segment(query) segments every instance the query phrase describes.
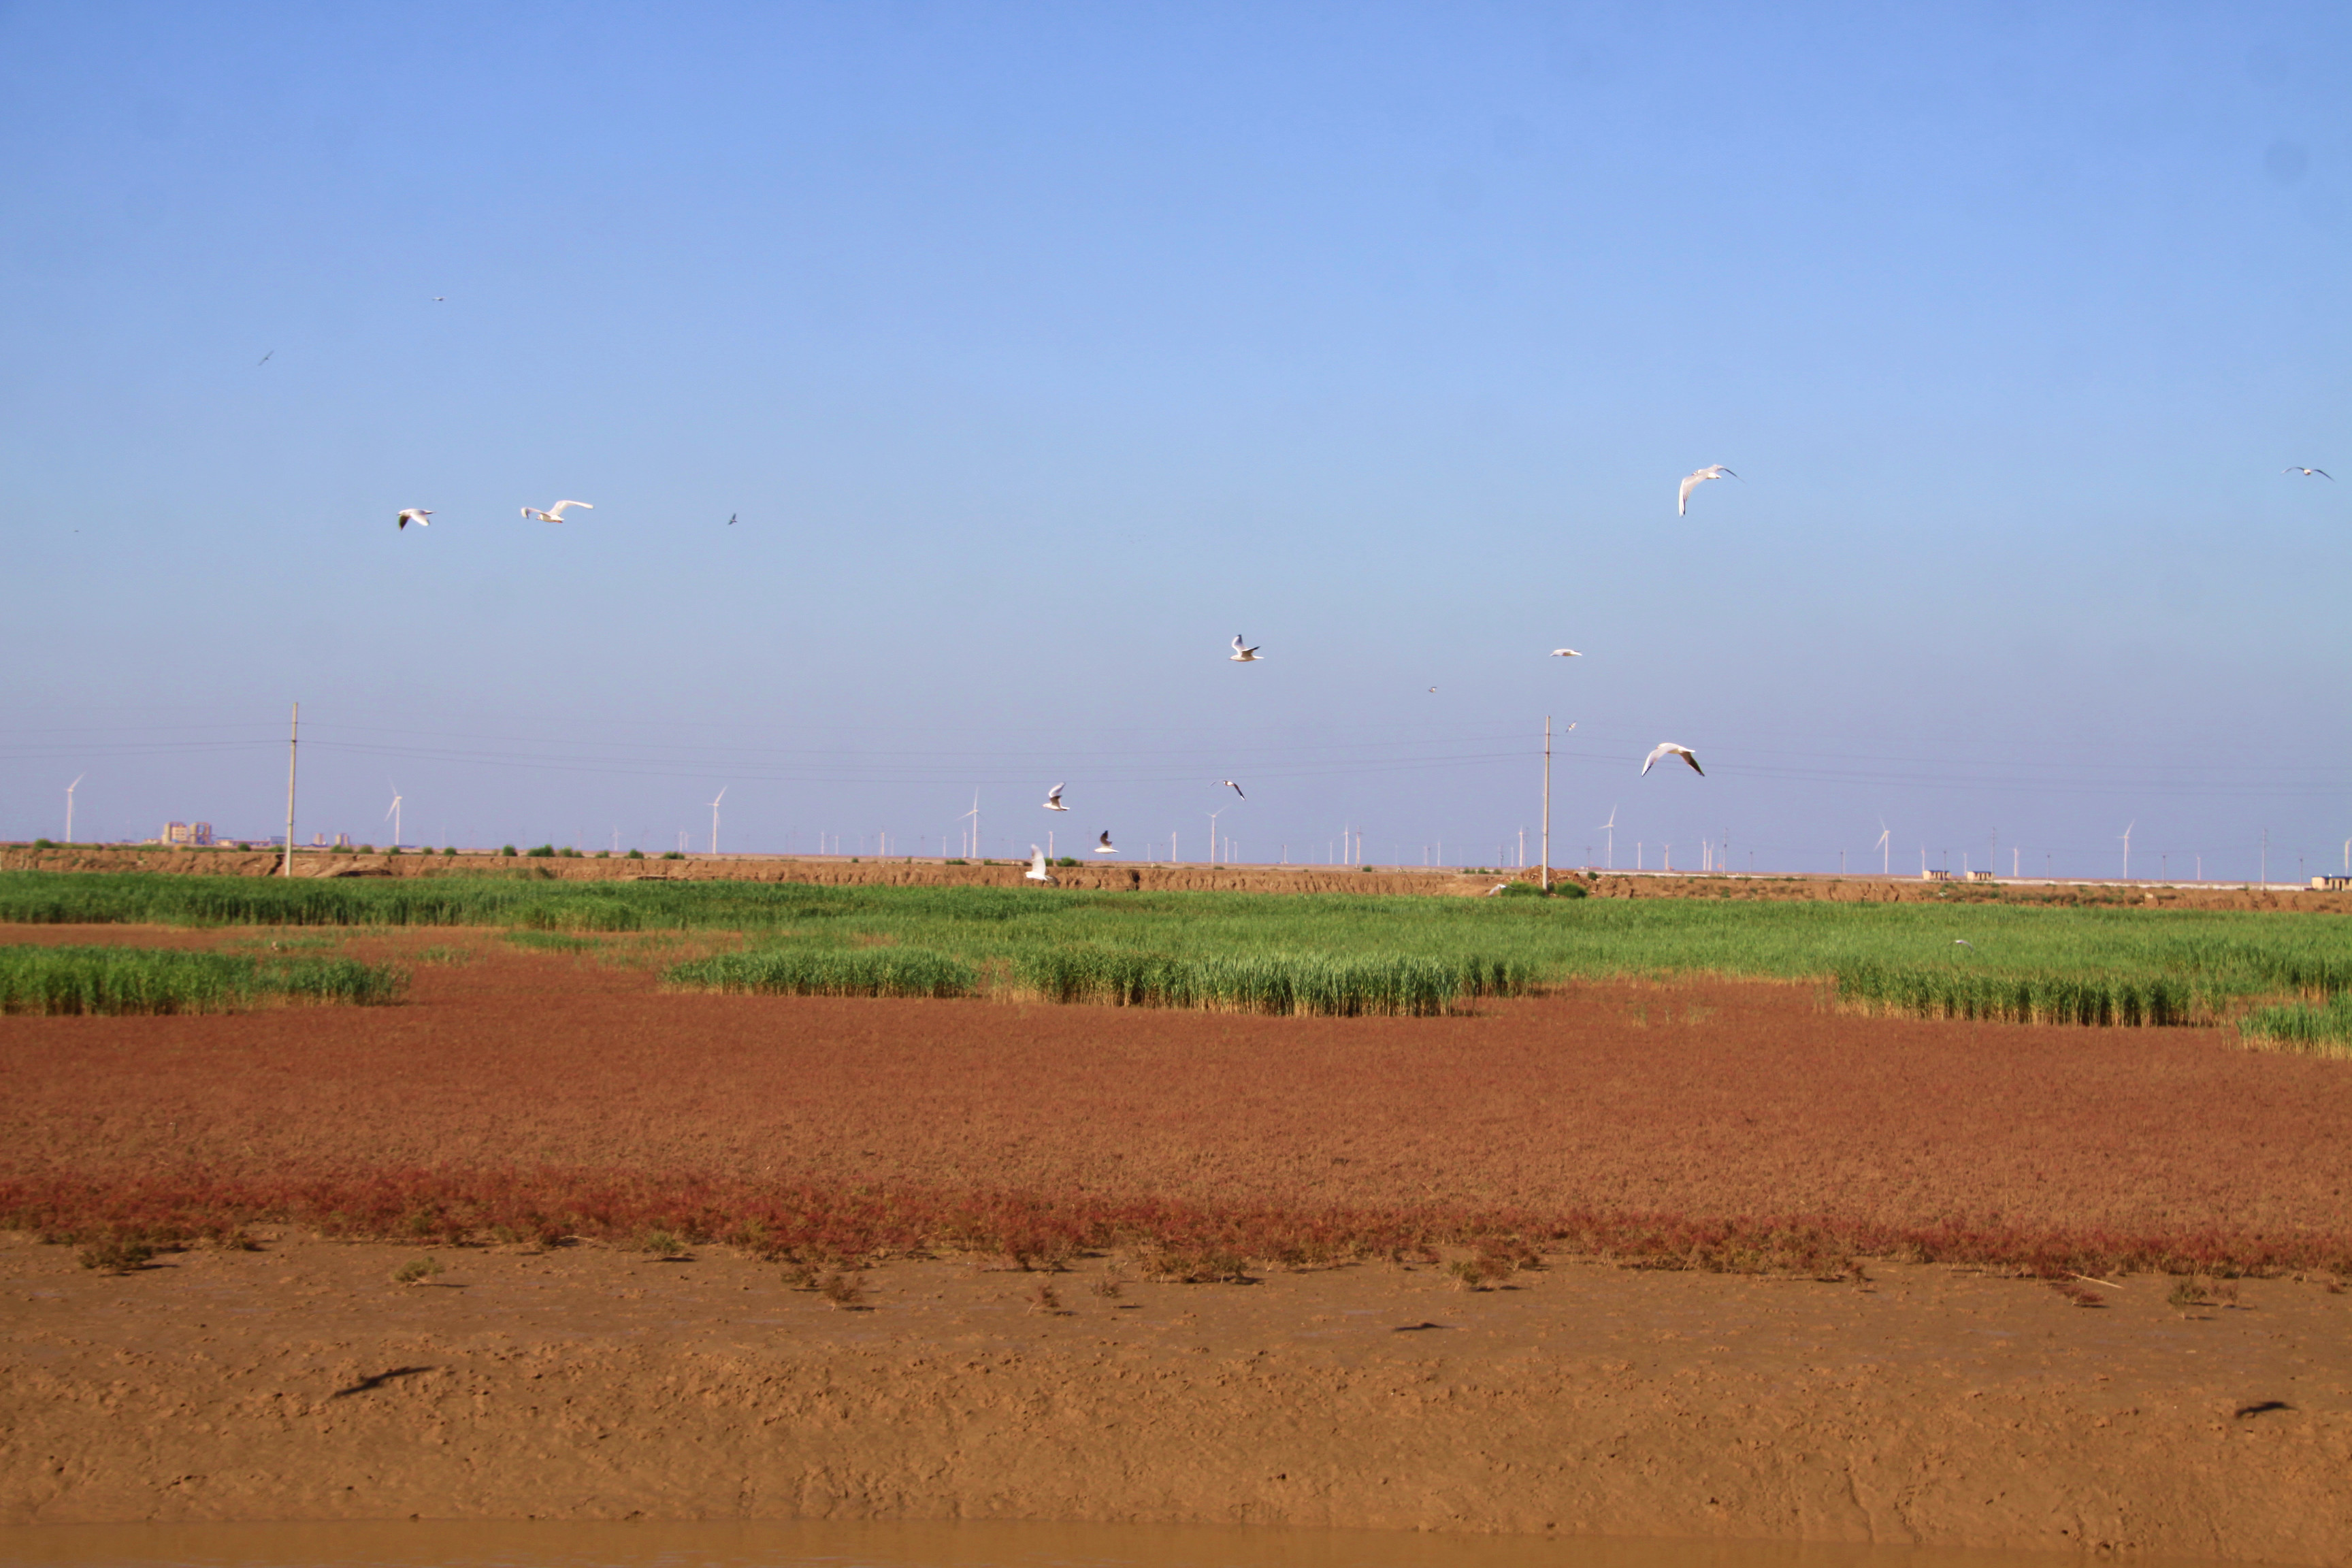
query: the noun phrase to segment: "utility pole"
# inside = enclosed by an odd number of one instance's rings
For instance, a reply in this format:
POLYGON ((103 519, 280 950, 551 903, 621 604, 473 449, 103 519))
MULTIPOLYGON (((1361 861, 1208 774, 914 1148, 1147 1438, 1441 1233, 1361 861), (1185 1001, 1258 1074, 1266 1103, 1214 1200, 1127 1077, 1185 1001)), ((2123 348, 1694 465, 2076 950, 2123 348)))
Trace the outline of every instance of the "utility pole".
POLYGON ((1542 816, 1540 833, 1541 872, 1540 886, 1547 894, 1550 889, 1549 832, 1551 820, 1550 800, 1551 791, 1551 717, 1548 715, 1545 721, 1544 743, 1542 816))
POLYGON ((295 840, 297 750, 299 736, 299 701, 292 705, 289 727, 289 778, 287 796, 285 844, 281 875, 290 878, 292 874, 292 860, 295 840))

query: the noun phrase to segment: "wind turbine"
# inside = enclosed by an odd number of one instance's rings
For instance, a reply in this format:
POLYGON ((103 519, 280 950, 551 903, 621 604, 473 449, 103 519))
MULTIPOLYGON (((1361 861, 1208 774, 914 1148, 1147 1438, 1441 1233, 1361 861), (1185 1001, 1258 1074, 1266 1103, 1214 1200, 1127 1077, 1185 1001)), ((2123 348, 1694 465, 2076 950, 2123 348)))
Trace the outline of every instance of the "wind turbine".
POLYGON ((1613 829, 1618 808, 1613 803, 1612 814, 1607 822, 1597 826, 1608 834, 1607 847, 1607 868, 1613 870, 1613 829))
POLYGON ((401 813, 403 797, 394 782, 391 786, 394 792, 385 817, 394 825, 393 847, 395 850, 400 847, 402 841, 401 813))
POLYGON ((69 848, 73 841, 73 817, 75 791, 87 773, 78 776, 67 788, 67 814, 64 844, 69 848))
POLYGON ((969 818, 971 822, 969 856, 974 859, 982 858, 979 848, 979 794, 975 791, 973 808, 958 819, 969 818))
POLYGON ((719 848, 719 803, 722 799, 728 786, 724 786, 711 803, 712 817, 711 840, 711 853, 715 858, 719 848))
POLYGON ((2131 833, 2136 825, 2136 818, 2121 835, 2123 848, 2123 879, 2129 880, 2129 859, 2131 833))
POLYGON ((1882 834, 1875 847, 1882 848, 1882 876, 1891 876, 1891 832, 1882 816, 1882 834))
POLYGON ((1217 819, 1224 807, 1216 812, 1206 813, 1210 822, 1209 844, 1210 847, 1210 863, 1216 864, 1218 841, 1216 827, 1217 819))

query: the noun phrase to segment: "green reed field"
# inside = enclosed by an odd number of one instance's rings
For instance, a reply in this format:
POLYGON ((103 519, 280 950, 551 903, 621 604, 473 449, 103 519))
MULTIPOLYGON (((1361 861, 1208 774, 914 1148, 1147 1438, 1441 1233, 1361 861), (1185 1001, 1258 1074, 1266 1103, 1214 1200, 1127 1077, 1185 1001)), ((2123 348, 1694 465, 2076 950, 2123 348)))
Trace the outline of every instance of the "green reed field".
POLYGON ((2352 925, 2342 916, 1989 904, 1845 904, 1701 900, 1486 899, 1066 891, 1049 889, 828 887, 752 882, 562 882, 520 875, 297 882, 162 875, 0 872, 0 921, 355 928, 478 926, 573 937, 604 932, 738 932, 746 951, 677 966, 673 985, 856 994, 1007 991, 1062 1001, 1328 1013, 1420 1013, 1578 978, 1706 973, 1832 983, 1841 1005, 1915 1015, 2118 1026, 2246 1021, 2250 1042, 2315 1050, 2352 1037, 2352 925))
POLYGON ((396 1000, 405 983, 394 968, 342 958, 263 959, 257 956, 116 946, 0 946, 0 1013, 47 1015, 153 1015, 227 1012, 283 1001, 379 1005, 396 1000))

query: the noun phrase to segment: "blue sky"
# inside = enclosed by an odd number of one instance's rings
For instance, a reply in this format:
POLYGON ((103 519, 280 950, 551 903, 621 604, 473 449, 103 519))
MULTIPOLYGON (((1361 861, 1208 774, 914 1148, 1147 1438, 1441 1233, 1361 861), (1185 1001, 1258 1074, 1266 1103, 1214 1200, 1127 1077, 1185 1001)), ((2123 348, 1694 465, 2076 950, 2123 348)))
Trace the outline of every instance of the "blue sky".
POLYGON ((79 837, 149 837, 170 816, 262 835, 281 816, 287 704, 306 717, 300 828, 376 840, 395 783, 410 842, 703 845, 723 785, 722 848, 937 848, 978 790, 991 853, 1111 831, 1127 852, 1201 858, 1212 810, 1243 858, 1321 860, 1350 824, 1371 858, 1485 864, 1535 823, 1541 721, 1560 723, 1554 859, 1579 862, 1613 807, 1620 864, 1727 842, 1734 868, 1858 869, 1886 823, 1893 861, 2113 875, 2132 823, 2135 872, 2241 877, 2337 865, 2352 826, 2347 590, 2352 584, 2351 15, 2334 6, 1786 7, 1017 5, 162 6, 16 3, 0 30, 0 514, 10 591, 0 630, 0 836, 58 835, 73 777, 79 837), (1708 772, 1635 770, 1658 740, 1693 745, 1708 772), (1675 515, 1675 480, 1704 463, 1735 468, 1675 515), (517 516, 566 496, 595 504, 559 528, 517 516), (1223 658, 1235 631, 1266 650, 1248 668, 1223 658), (1070 816, 1036 809, 1066 779, 1070 816))

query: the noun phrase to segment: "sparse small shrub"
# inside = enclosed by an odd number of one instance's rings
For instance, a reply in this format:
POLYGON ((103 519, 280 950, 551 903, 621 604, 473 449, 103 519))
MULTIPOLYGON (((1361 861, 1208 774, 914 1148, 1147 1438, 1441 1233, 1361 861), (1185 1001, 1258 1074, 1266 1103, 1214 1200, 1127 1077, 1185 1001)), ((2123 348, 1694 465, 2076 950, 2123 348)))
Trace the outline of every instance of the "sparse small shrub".
POLYGON ((545 844, 526 850, 524 858, 543 858, 555 857, 557 852, 551 844, 545 844))
POLYGON ((38 837, 32 843, 32 847, 36 849, 51 849, 58 847, 55 842, 46 837, 38 837))
POLYGON ((82 1268, 111 1274, 126 1274, 144 1267, 154 1256, 155 1247, 143 1240, 120 1236, 107 1236, 92 1241, 81 1248, 77 1258, 82 1268))
POLYGON ((1081 863, 1076 857, 1063 856, 1056 858, 1053 863, 1056 866, 1062 868, 1076 868, 1081 863))
POLYGON ((412 1260, 394 1271, 391 1279, 397 1284, 407 1285, 419 1284, 444 1272, 443 1266, 430 1254, 412 1260))
POLYGON ((594 853, 593 858, 612 858, 610 852, 605 850, 600 850, 594 853))
POLYGON ((682 851, 666 851, 660 858, 665 860, 682 860, 688 858, 682 851))
POLYGON ((1039 1280, 1028 1295, 1026 1311, 1049 1315, 1062 1315, 1065 1310, 1057 1291, 1050 1280, 1039 1280))
POLYGON ((1139 1265, 1150 1278, 1171 1283, 1248 1283, 1244 1259, 1235 1254, 1213 1247, 1152 1246, 1139 1259, 1139 1265))
POLYGON ((2207 1304, 2206 1292, 2196 1279, 2184 1279, 2176 1281, 2167 1298, 2167 1304, 2185 1313, 2190 1309, 2207 1304))
POLYGON ((458 853, 454 847, 445 847, 441 853, 444 858, 453 858, 458 853))
POLYGON ((1089 1292, 1097 1298, 1115 1300, 1121 1297, 1125 1281, 1116 1270, 1097 1278, 1088 1286, 1089 1292))
POLYGON ((639 1249, 660 1259, 680 1258, 687 1256, 686 1245, 682 1237, 664 1227, 652 1227, 644 1232, 638 1239, 639 1249))
POLYGON ((459 966, 476 962, 477 954, 473 949, 444 945, 435 945, 422 950, 417 955, 417 962, 423 964, 436 966, 459 966))
POLYGON ((2103 1309, 2108 1304, 2099 1290, 2079 1281, 2065 1279, 2050 1281, 2053 1290, 2076 1308, 2103 1309))
POLYGON ((848 1274, 837 1271, 826 1275, 817 1282, 816 1289, 825 1300, 837 1309, 854 1308, 863 1303, 864 1294, 860 1282, 848 1274))
POLYGON ((502 857, 516 857, 518 852, 515 847, 509 844, 501 847, 499 854, 502 857))
POLYGON ((626 852, 623 858, 628 859, 641 860, 646 858, 641 849, 633 847, 626 852))

